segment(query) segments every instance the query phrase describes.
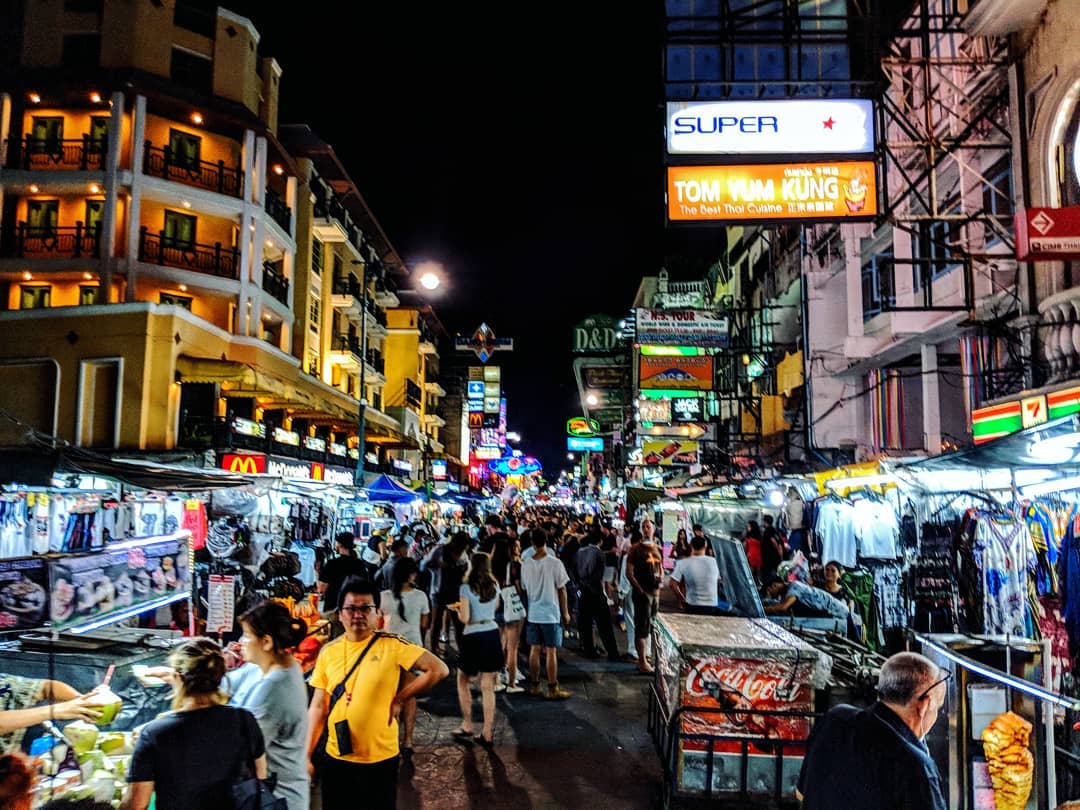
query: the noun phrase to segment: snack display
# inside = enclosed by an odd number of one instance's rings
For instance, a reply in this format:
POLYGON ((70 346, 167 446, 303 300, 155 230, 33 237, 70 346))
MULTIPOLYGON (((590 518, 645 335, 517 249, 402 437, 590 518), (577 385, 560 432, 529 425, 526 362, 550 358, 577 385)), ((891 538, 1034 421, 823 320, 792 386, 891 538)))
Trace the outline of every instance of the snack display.
POLYGON ((1008 711, 1001 714, 988 724, 982 734, 984 752, 988 763, 994 794, 996 810, 1024 810, 1033 785, 1034 771, 1034 758, 1027 745, 1033 728, 1032 724, 1013 712, 1008 711))

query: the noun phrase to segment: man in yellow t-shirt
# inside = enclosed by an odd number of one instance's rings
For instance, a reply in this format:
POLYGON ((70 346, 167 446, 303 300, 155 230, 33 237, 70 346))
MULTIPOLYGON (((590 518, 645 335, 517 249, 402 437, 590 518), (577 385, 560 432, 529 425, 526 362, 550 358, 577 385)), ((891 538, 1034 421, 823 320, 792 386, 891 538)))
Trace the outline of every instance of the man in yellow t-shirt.
POLYGON ((309 708, 309 759, 316 757, 320 779, 323 810, 396 807, 399 750, 397 718, 404 702, 429 689, 450 672, 444 662, 429 652, 395 635, 375 633, 378 589, 368 580, 350 578, 343 584, 339 593, 339 615, 346 633, 322 648, 310 679, 314 692, 309 708), (324 756, 315 750, 324 729, 328 731, 324 756), (402 673, 410 670, 419 674, 400 687, 402 673))

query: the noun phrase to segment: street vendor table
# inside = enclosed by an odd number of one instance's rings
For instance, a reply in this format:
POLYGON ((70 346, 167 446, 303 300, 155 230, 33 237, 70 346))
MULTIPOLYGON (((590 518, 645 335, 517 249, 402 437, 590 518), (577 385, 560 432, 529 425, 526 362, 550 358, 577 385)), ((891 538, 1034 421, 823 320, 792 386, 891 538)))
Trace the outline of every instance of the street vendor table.
POLYGON ((700 616, 669 613, 659 616, 652 632, 656 664, 650 727, 664 763, 667 793, 713 797, 747 807, 757 804, 777 806, 792 799, 814 713, 814 690, 825 687, 832 666, 831 658, 767 619, 700 616))

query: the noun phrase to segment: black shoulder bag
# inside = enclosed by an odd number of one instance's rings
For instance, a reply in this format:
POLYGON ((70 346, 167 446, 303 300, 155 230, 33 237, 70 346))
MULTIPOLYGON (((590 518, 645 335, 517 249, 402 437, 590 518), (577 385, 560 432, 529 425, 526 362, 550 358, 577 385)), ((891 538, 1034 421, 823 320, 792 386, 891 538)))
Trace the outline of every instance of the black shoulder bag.
POLYGON ((337 703, 345 693, 346 685, 349 679, 357 669, 375 642, 381 634, 376 632, 357 658, 340 683, 331 691, 326 716, 326 721, 318 742, 313 752, 313 762, 317 765, 321 764, 327 756, 326 748, 329 732, 329 719, 337 703))

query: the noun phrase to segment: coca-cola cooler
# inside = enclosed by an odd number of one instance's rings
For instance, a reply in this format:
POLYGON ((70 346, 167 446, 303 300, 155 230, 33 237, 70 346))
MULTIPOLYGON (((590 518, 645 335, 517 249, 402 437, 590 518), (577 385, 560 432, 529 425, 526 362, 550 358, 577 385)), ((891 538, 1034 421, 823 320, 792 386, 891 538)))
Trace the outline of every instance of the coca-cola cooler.
POLYGON ((661 733, 671 787, 680 794, 709 794, 721 800, 726 797, 793 799, 815 705, 815 690, 825 686, 832 668, 831 658, 767 619, 701 616, 667 613, 659 616, 654 627, 653 643, 657 662, 655 686, 659 712, 653 723, 661 733))

